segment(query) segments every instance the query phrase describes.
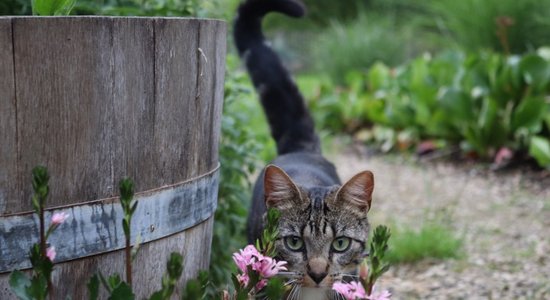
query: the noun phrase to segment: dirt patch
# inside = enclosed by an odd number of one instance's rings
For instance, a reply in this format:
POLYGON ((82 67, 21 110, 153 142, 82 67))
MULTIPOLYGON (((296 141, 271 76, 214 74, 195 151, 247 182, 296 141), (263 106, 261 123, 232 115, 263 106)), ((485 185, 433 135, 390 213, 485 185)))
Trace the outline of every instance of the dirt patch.
POLYGON ((520 170, 501 173, 481 171, 471 167, 441 162, 419 163, 401 157, 368 155, 363 147, 343 150, 337 155, 331 155, 330 159, 335 163, 342 178, 347 179, 359 171, 367 169, 375 173, 375 188, 371 218, 372 225, 392 223, 412 228, 434 218, 443 218, 464 240, 464 258, 455 260, 433 261, 423 261, 415 264, 394 266, 380 281, 381 286, 390 290, 394 295, 393 299, 550 299, 550 188, 520 170))

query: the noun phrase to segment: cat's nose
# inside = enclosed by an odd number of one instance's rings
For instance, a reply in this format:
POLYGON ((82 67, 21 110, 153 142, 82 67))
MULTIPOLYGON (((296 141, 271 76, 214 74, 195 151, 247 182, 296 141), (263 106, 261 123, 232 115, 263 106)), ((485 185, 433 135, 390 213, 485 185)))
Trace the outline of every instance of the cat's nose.
POLYGON ((327 272, 319 273, 308 272, 308 274, 317 284, 321 283, 321 281, 327 276, 327 272))
POLYGON ((319 257, 315 257, 311 259, 308 262, 307 268, 308 274, 312 279, 314 281, 318 284, 327 276, 328 267, 328 262, 325 258, 319 257))

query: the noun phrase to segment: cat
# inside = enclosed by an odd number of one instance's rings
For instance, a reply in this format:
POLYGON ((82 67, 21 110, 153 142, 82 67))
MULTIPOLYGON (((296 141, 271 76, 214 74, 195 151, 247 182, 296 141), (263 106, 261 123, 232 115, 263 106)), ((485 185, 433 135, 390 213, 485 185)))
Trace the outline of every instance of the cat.
POLYGON ((239 55, 245 64, 261 102, 277 147, 277 157, 262 171, 254 187, 247 227, 249 243, 259 238, 263 227, 263 219, 267 208, 275 208, 280 211, 279 234, 275 244, 278 254, 277 258, 286 261, 292 288, 287 298, 305 298, 307 293, 299 293, 312 288, 317 300, 319 292, 332 300, 341 297, 330 289, 333 283, 355 274, 359 263, 368 255, 365 245, 368 238, 369 226, 367 214, 371 206, 374 178, 371 171, 360 172, 342 185, 333 165, 322 155, 319 138, 315 132, 313 120, 297 87, 275 52, 266 44, 261 27, 262 18, 269 12, 278 12, 294 17, 302 17, 306 11, 304 5, 293 0, 247 0, 239 6, 234 25, 234 39, 239 55))

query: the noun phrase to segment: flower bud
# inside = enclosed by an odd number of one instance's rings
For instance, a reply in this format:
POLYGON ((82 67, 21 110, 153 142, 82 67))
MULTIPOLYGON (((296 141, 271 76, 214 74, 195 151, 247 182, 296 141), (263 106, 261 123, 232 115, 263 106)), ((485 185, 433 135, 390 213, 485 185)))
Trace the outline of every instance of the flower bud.
POLYGON ((364 260, 363 260, 359 267, 359 277, 362 279, 367 279, 369 274, 368 263, 367 259, 366 259, 364 260))
POLYGON ((47 256, 49 260, 53 262, 56 256, 55 246, 54 248, 54 246, 50 246, 52 247, 47 248, 46 252, 46 256, 47 256))

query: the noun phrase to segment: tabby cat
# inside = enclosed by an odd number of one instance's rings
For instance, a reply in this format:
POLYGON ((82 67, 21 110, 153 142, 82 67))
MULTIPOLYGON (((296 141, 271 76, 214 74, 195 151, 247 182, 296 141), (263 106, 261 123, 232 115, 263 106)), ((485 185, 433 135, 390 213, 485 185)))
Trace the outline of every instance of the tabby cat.
POLYGON ((261 173, 255 185, 247 229, 249 242, 259 238, 266 207, 278 209, 281 213, 279 224, 279 236, 276 242, 278 258, 288 262, 289 278, 293 288, 288 295, 288 299, 305 298, 307 289, 312 293, 322 294, 324 298, 337 299, 338 295, 331 290, 332 283, 354 275, 359 264, 367 254, 365 247, 369 230, 367 214, 371 206, 371 199, 374 186, 373 175, 370 171, 360 172, 342 186, 334 166, 322 156, 319 139, 314 130, 314 125, 303 98, 294 82, 274 51, 266 44, 261 28, 262 17, 273 11, 300 18, 306 12, 302 4, 292 0, 249 0, 240 5, 234 25, 234 36, 238 52, 245 64, 260 98, 277 146, 278 157, 261 173))

